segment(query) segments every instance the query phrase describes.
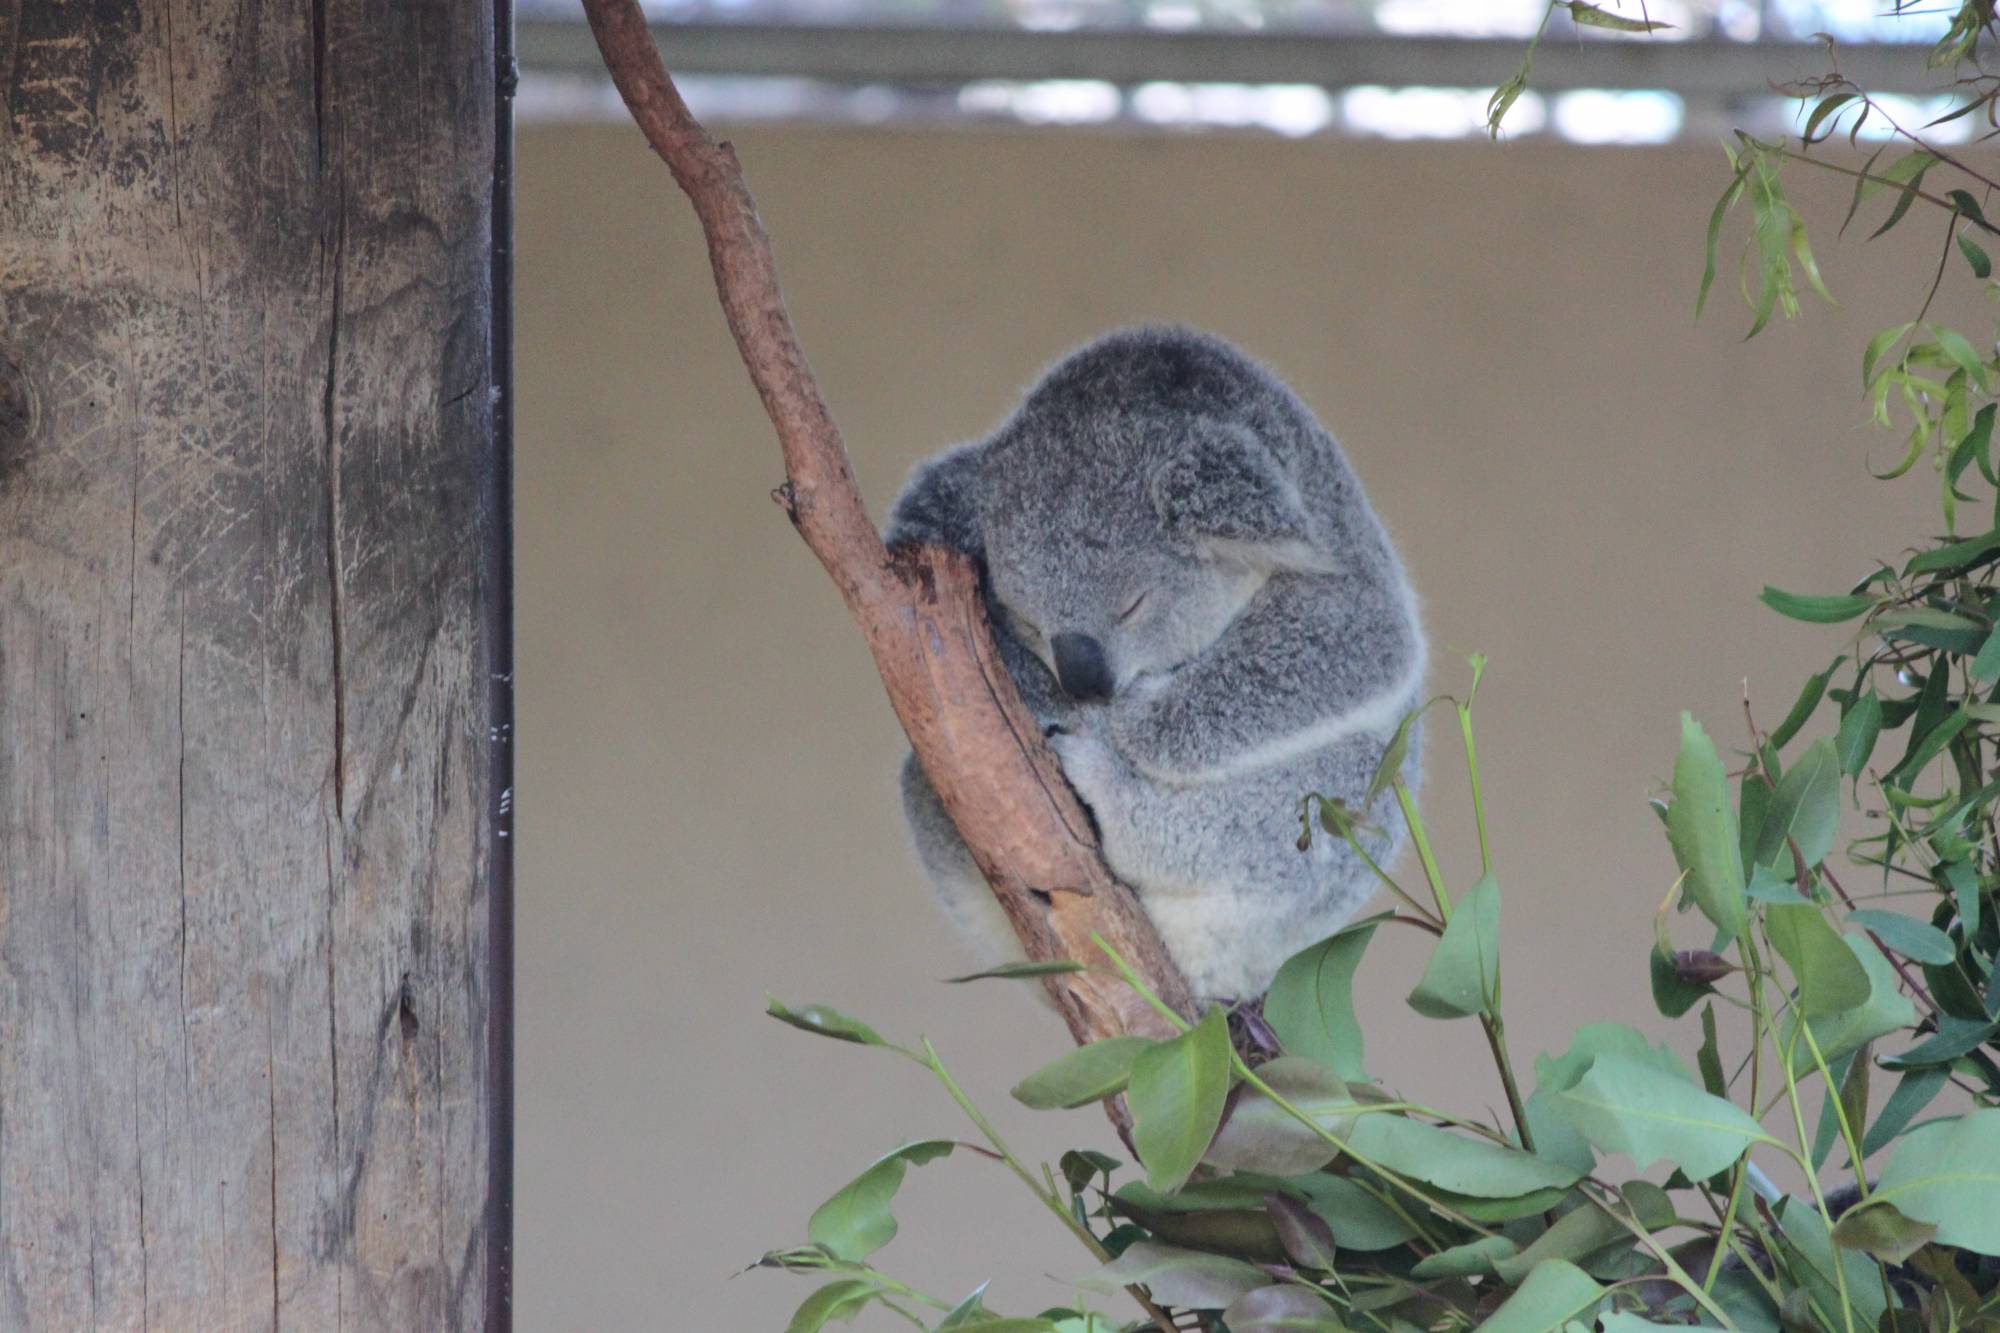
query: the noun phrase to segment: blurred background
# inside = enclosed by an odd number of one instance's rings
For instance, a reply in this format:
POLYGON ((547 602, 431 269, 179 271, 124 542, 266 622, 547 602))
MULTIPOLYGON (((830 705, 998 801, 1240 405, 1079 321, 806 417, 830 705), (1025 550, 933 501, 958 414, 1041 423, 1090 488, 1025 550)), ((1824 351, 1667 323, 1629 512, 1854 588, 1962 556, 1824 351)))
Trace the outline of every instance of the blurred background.
MULTIPOLYGON (((1582 1022, 1610 1017, 1660 1031, 1691 1052, 1699 1036, 1654 1014, 1644 973, 1653 913, 1675 872, 1646 798, 1670 769, 1684 707, 1726 745, 1742 743, 1744 690, 1767 728, 1841 641, 1763 610, 1761 585, 1832 592, 1935 521, 1935 479, 1871 482, 1896 447, 1866 427, 1855 369, 1869 333, 1913 315, 1941 243, 1931 224, 1835 241, 1849 182, 1801 167, 1788 174, 1836 299, 1749 342, 1732 287, 1736 229, 1708 316, 1693 318, 1703 227, 1727 176, 1718 141, 1732 127, 1797 132, 1775 83, 1825 71, 1830 32, 1842 69, 1896 93, 1914 124, 1936 115, 1919 47, 1937 28, 1880 0, 1647 0, 1645 16, 1675 27, 1631 38, 1552 21, 1503 140, 1484 138, 1485 100, 1515 70, 1544 10, 1537 0, 711 0, 650 7, 696 111, 735 141, 774 243, 792 312, 878 514, 915 460, 994 426, 1045 363, 1113 325, 1184 320, 1236 340, 1293 384, 1343 443, 1412 571, 1433 643, 1433 689, 1463 689, 1462 650, 1491 656, 1478 719, 1503 912, 1508 1030, 1523 1074, 1582 1022)), ((1037 1116, 1012 1105, 1005 1089, 1069 1045, 1059 1020, 1009 984, 939 985, 965 967, 906 848, 893 777, 904 745, 865 653, 824 576, 767 496, 781 474, 773 437, 720 318, 694 217, 598 77, 588 33, 570 4, 522 0, 518 306, 519 892, 517 1304, 521 1328, 779 1330, 812 1282, 744 1266, 803 1237, 811 1209, 900 1140, 968 1132, 943 1092, 894 1056, 818 1040, 763 1018, 764 995, 835 1004, 899 1039, 925 1033, 1024 1155, 1117 1145, 1096 1110, 1037 1116)), ((1000 1169, 963 1154, 910 1174, 883 1267, 950 1299, 991 1278, 990 1305, 1024 1314, 1056 1301, 1090 1261, 1000 1169)), ((1358 980, 1373 1071, 1410 1095, 1473 1113, 1502 1103, 1476 1024, 1424 1021, 1402 1004, 1421 967, 1420 935, 1381 931, 1358 980)), ((1478 866, 1456 738, 1432 727, 1425 798, 1446 871, 1462 892, 1478 866)))

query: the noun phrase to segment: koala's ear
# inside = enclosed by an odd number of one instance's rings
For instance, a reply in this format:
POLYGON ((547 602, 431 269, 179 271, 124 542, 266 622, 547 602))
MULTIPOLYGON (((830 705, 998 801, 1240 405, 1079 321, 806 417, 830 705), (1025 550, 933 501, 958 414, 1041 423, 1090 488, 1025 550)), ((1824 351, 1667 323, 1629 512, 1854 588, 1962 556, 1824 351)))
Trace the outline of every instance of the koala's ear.
POLYGON ((884 543, 921 542, 940 545, 982 558, 984 554, 975 503, 982 456, 981 445, 961 445, 920 463, 891 507, 884 543))
POLYGON ((1249 429, 1231 424, 1204 423, 1175 446, 1149 477, 1149 493, 1156 511, 1168 530, 1189 538, 1213 554, 1275 571, 1330 572, 1333 559, 1315 544, 1298 489, 1269 450, 1249 429))

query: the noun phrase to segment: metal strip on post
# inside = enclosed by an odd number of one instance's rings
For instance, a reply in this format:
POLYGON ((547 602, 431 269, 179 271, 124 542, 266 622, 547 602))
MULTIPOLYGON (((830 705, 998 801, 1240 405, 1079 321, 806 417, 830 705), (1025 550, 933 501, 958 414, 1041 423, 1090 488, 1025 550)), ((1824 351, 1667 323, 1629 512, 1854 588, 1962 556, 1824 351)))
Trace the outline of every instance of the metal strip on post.
POLYGON ((486 1328, 489 1333, 510 1333, 512 1309, 514 1096, 514 832, 513 419, 514 96, 518 83, 513 0, 494 0, 495 110, 491 230, 491 313, 489 361, 493 400, 491 454, 487 473, 486 630, 488 653, 490 808, 489 815, 488 1035, 489 1193, 486 1214, 486 1328))

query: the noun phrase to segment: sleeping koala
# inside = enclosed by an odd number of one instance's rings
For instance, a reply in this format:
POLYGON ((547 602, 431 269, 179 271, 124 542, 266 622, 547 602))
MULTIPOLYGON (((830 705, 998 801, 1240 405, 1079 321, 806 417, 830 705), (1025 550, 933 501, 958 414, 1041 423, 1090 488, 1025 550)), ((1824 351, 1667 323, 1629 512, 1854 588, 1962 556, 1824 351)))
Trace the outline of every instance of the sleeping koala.
MULTIPOLYGON (((1426 659, 1413 596, 1397 558, 1338 447, 1292 393, 1236 349, 1183 328, 1144 328, 1109 334, 1056 364, 991 438, 955 448, 920 465, 893 506, 887 541, 937 543, 978 557, 1000 656, 1096 823, 1109 867, 1132 887, 1197 996, 1241 999, 1261 994, 1286 956, 1341 926, 1370 894, 1371 873, 1342 841, 1324 835, 1298 851, 1300 797, 1314 791, 1358 805, 1396 724, 1417 701, 1426 659)), ((989 960, 1021 957, 1020 945, 914 758, 903 765, 903 799, 920 855, 947 912, 989 960)), ((1401 819, 1386 794, 1371 811, 1363 844, 1380 863, 1403 839, 1401 819)))

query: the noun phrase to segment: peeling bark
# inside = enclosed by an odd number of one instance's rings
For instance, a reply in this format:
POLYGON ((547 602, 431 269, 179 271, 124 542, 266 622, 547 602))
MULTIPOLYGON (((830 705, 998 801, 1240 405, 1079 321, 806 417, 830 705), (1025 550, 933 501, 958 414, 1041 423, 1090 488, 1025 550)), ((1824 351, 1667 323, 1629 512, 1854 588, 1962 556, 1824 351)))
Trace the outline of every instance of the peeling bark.
POLYGON ((505 1328, 489 1269, 493 967, 487 935, 504 696, 488 689, 505 644, 491 617, 505 574, 485 553, 497 530, 489 268, 496 115, 493 8, 477 0, 97 0, 0 5, 0 1328, 505 1328))

